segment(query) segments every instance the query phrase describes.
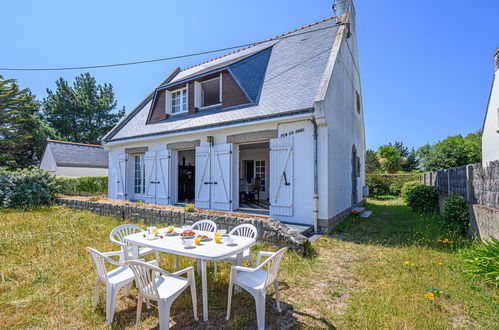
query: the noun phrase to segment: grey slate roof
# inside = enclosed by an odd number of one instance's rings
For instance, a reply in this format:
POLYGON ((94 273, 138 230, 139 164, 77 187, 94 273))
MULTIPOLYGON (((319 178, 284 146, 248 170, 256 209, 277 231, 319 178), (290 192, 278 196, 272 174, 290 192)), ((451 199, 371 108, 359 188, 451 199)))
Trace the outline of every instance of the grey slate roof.
POLYGON ((230 65, 267 48, 271 47, 271 53, 258 102, 249 105, 231 108, 202 110, 193 115, 178 115, 172 116, 165 121, 146 125, 147 120, 152 101, 147 102, 139 111, 132 111, 134 114, 121 129, 106 136, 106 141, 123 140, 135 137, 154 135, 171 132, 186 131, 217 125, 227 124, 286 114, 311 110, 323 75, 332 46, 338 31, 335 19, 330 18, 292 32, 280 39, 273 39, 243 49, 193 67, 180 71, 172 80, 168 81, 169 85, 191 77, 230 65))
POLYGON ((68 167, 79 167, 102 168, 108 168, 108 153, 103 147, 94 145, 79 144, 61 141, 48 140, 47 145, 51 152, 57 165, 57 166, 68 167))

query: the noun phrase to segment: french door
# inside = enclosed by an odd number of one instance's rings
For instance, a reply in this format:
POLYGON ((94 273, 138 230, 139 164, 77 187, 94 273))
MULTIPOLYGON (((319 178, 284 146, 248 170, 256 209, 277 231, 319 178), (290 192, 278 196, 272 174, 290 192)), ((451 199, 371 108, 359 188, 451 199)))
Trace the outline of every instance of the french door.
POLYGON ((225 144, 217 144, 212 147, 208 146, 200 146, 196 148, 195 187, 195 201, 196 207, 201 208, 229 211, 233 209, 233 150, 233 144, 229 143, 225 144))

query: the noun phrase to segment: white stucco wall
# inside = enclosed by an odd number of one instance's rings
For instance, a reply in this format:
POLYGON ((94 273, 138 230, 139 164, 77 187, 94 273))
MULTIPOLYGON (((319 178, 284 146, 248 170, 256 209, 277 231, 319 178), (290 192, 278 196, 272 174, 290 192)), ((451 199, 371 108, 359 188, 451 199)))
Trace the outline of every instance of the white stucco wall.
POLYGON ((104 168, 99 168, 77 167, 62 167, 58 166, 56 170, 53 174, 56 175, 75 177, 90 176, 107 176, 108 174, 108 169, 104 168))
MULTIPOLYGON (((363 111, 362 106, 360 115, 357 111, 356 100, 356 90, 361 96, 360 76, 358 68, 357 50, 354 33, 349 39, 343 38, 333 69, 332 77, 328 86, 324 103, 324 108, 327 125, 327 155, 328 207, 327 218, 331 218, 351 206, 352 182, 351 176, 352 170, 352 146, 355 145, 361 164, 361 174, 357 181, 357 196, 359 202, 363 197, 363 187, 365 183, 365 137, 363 111)), ((324 219, 323 214, 319 214, 319 218, 324 219)), ((321 139, 325 140, 323 132, 321 139)))
POLYGON ((54 174, 57 168, 56 163, 53 156, 51 151, 47 144, 39 167, 44 170, 52 174, 54 174))
POLYGON ((491 161, 495 160, 499 160, 499 75, 499 70, 497 70, 494 77, 484 123, 482 137, 482 163, 485 165, 491 161))

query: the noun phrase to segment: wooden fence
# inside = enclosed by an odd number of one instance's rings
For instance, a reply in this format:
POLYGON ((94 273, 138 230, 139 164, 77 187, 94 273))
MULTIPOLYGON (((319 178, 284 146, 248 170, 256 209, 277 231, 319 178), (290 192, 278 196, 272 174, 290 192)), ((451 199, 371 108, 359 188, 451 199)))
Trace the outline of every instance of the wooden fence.
POLYGON ((471 204, 481 204, 492 208, 499 209, 499 161, 490 162, 487 167, 483 167, 480 163, 431 172, 427 172, 423 174, 423 181, 425 185, 436 186, 440 194, 444 196, 454 193, 462 196, 471 204))

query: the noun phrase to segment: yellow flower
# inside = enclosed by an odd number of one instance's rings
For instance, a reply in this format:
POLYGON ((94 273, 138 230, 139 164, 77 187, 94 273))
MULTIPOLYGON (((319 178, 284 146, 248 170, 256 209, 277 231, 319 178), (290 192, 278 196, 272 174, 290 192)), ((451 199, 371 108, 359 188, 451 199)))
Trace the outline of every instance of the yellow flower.
POLYGON ((430 292, 429 291, 426 295, 425 293, 425 297, 427 300, 434 301, 435 299, 434 295, 430 292))
POLYGON ((443 291, 439 291, 440 294, 443 294, 443 291))
POLYGON ((439 265, 443 265, 440 261, 438 264, 439 265))
POLYGON ((405 261, 404 264, 408 265, 409 263, 409 261, 405 261))
POLYGON ((415 263, 411 263, 411 266, 415 266, 416 264, 415 263))
POLYGON ((434 289, 433 293, 437 293, 436 289, 435 291, 434 289))

